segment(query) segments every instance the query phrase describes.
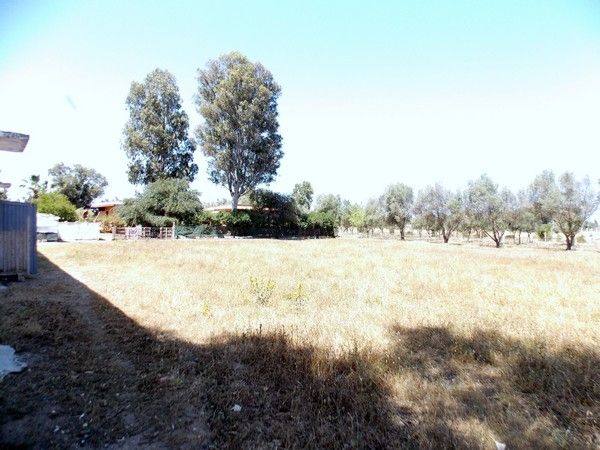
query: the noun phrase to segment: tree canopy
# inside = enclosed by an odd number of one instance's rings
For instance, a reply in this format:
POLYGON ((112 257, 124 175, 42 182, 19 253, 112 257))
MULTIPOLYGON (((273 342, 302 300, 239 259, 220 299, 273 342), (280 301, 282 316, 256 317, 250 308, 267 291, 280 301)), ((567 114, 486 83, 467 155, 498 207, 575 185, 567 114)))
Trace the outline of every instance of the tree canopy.
POLYGON ((37 207, 37 211, 40 213, 52 214, 59 217, 61 221, 76 221, 77 219, 76 208, 63 193, 55 192, 41 192, 36 199, 31 200, 37 207))
POLYGON ((329 214, 333 218, 336 227, 340 226, 342 214, 343 204, 340 196, 332 194, 324 194, 326 195, 321 195, 317 198, 315 210, 317 212, 329 214))
POLYGON ((236 211, 239 197, 261 184, 273 181, 279 167, 283 153, 281 149, 281 137, 278 132, 277 101, 280 94, 280 87, 274 80, 272 75, 261 63, 253 63, 240 53, 231 52, 209 62, 205 69, 198 69, 198 92, 196 98, 197 109, 205 121, 198 127, 197 134, 203 153, 208 159, 209 178, 213 182, 228 188, 232 198, 232 210, 236 211))
POLYGON ((292 197, 300 211, 304 213, 308 213, 310 211, 312 204, 314 192, 311 183, 307 181, 303 181, 303 182, 295 184, 294 189, 293 187, 292 197))
POLYGON ((28 193, 26 201, 31 202, 38 198, 40 194, 46 192, 48 185, 48 181, 41 181, 41 176, 37 174, 33 174, 28 178, 22 180, 21 188, 27 189, 28 193))
MULTIPOLYGON (((84 167, 78 164, 73 167, 69 167, 62 163, 58 163, 47 171, 51 179, 50 187, 56 191, 63 194, 78 208, 88 207, 92 201, 102 195, 108 183, 106 178, 94 169, 84 167)), ((34 197, 35 195, 34 184, 37 182, 32 175, 31 184, 34 197)), ((39 176, 37 181, 39 184, 39 176)))
POLYGON ((129 160, 128 169, 129 182, 136 184, 148 184, 163 178, 184 178, 192 182, 199 168, 192 160, 196 146, 188 134, 189 122, 188 117, 182 107, 178 88, 174 76, 166 70, 156 69, 145 77, 144 83, 132 82, 126 102, 130 117, 124 129, 122 146, 129 160))
POLYGON ((390 225, 399 227, 402 241, 405 237, 404 231, 406 226, 410 220, 412 212, 413 199, 414 199, 412 188, 402 183, 389 185, 385 190, 381 200, 386 216, 386 222, 390 225))
POLYGON ((452 232, 458 228, 462 221, 464 216, 462 200, 460 193, 453 193, 438 183, 433 186, 429 186, 419 192, 415 205, 415 213, 421 217, 423 223, 427 229, 441 232, 445 244, 449 241, 452 232))
POLYGON ((202 205, 197 191, 190 189, 189 182, 185 179, 161 179, 147 185, 144 191, 135 198, 125 200, 124 204, 118 207, 118 214, 128 225, 161 226, 170 226, 174 224, 194 224, 197 216, 202 210, 202 205))
POLYGON ((575 237, 584 224, 596 210, 600 204, 600 193, 593 186, 588 176, 578 181, 572 172, 565 172, 556 181, 553 173, 547 171, 537 177, 530 188, 530 192, 540 192, 537 197, 538 209, 542 214, 551 218, 560 232, 566 237, 566 250, 571 250, 575 243, 575 237), (544 189, 536 189, 542 179, 544 189))
POLYGON ((466 212, 472 224, 484 231, 484 233, 492 239, 497 247, 501 247, 505 231, 509 228, 510 210, 509 205, 514 204, 514 194, 505 189, 500 191, 497 184, 488 176, 484 174, 476 180, 469 182, 465 197, 466 212))

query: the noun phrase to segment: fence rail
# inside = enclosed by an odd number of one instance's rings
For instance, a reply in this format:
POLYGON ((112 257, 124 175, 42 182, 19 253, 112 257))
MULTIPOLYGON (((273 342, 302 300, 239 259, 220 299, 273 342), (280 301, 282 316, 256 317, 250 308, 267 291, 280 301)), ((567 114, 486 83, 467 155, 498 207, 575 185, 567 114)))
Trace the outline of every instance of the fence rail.
POLYGON ((37 270, 36 237, 36 208, 33 204, 7 201, 0 201, 0 276, 27 275, 35 274, 37 270))
POLYGON ((173 227, 147 227, 138 226, 134 227, 112 227, 113 240, 128 240, 151 239, 174 239, 175 236, 173 227))

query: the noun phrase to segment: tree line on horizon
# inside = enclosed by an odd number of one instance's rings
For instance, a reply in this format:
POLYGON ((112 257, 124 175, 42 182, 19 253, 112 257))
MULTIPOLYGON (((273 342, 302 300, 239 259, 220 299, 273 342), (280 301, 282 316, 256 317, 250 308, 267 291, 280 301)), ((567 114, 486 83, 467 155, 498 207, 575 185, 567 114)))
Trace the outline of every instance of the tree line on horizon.
POLYGON ((365 232, 386 228, 399 231, 400 239, 404 239, 407 226, 419 231, 425 230, 433 235, 439 235, 444 243, 448 243, 453 233, 460 231, 469 237, 474 232, 480 233, 492 239, 497 248, 502 246, 505 233, 509 231, 514 232, 521 244, 521 233, 526 233, 529 241, 531 234, 548 236, 554 231, 564 235, 567 251, 574 247, 576 235, 586 226, 592 226, 588 221, 600 204, 600 192, 596 190, 588 177, 578 180, 571 172, 566 172, 557 178, 552 171, 546 170, 534 178, 530 185, 516 194, 506 188, 501 188, 486 174, 469 182, 464 190, 451 191, 439 183, 425 187, 416 194, 410 186, 402 183, 393 184, 387 187, 382 195, 371 199, 364 205, 350 203, 335 195, 326 195, 318 199, 316 209, 333 212, 339 227, 346 230, 352 228, 365 232))
MULTIPOLYGON (((446 243, 454 231, 482 231, 500 247, 506 230, 530 234, 544 227, 554 227, 565 236, 567 249, 573 248, 575 236, 598 207, 600 195, 587 177, 578 181, 569 171, 557 178, 548 170, 536 177, 529 187, 515 194, 505 188, 501 189, 486 174, 470 182, 462 192, 452 192, 440 184, 431 185, 415 195, 412 188, 402 183, 392 184, 379 197, 371 199, 364 205, 352 204, 336 195, 320 196, 312 209, 312 187, 309 182, 298 183, 291 194, 280 194, 258 188, 274 180, 283 154, 279 131, 277 104, 281 89, 269 71, 260 63, 251 61, 239 52, 231 52, 209 62, 197 72, 198 86, 194 105, 204 121, 195 129, 195 138, 190 136, 188 116, 183 109, 175 77, 167 70, 155 69, 141 82, 133 81, 126 102, 129 118, 123 130, 122 147, 128 158, 127 175, 131 183, 144 188, 135 198, 126 199, 115 219, 130 224, 147 224, 158 226, 174 222, 191 225, 212 219, 203 214, 198 192, 191 189, 189 184, 198 175, 198 167, 194 162, 194 153, 198 146, 208 160, 208 180, 227 189, 231 197, 231 215, 218 218, 234 227, 251 227, 252 223, 315 229, 355 229, 366 231, 385 227, 399 230, 400 238, 404 240, 406 227, 438 233, 446 243), (257 210, 270 211, 269 220, 237 210, 240 201, 252 204, 257 210), (276 218, 272 211, 280 211, 276 218)), ((70 168, 61 164, 52 169, 54 192, 41 192, 55 202, 64 203, 65 198, 76 207, 87 207, 92 199, 101 195, 107 183, 104 177, 93 170, 77 166, 70 168)), ((41 179, 35 175, 28 179, 33 201, 39 202, 35 189, 40 187, 41 179)))

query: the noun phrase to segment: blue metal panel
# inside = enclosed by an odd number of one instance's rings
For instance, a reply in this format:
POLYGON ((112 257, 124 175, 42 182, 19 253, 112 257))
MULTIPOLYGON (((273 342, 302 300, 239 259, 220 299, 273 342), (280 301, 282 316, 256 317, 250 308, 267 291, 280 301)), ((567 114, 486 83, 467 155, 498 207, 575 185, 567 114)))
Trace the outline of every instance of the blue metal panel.
POLYGON ((34 274, 37 272, 36 231, 36 208, 34 204, 4 201, 0 201, 0 274, 5 275, 23 274, 26 275, 34 274))

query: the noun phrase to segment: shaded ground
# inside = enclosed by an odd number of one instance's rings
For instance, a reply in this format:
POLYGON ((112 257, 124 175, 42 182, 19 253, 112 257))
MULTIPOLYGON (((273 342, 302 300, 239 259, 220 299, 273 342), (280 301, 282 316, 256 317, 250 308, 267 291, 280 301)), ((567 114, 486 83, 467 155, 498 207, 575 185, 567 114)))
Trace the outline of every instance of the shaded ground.
POLYGON ((337 355, 296 340, 288 332, 263 333, 259 330, 242 334, 222 334, 203 344, 193 344, 142 327, 77 280, 41 256, 39 278, 14 285, 10 296, 0 300, 0 340, 28 357, 31 369, 21 374, 8 376, 0 385, 0 445, 4 447, 171 448, 495 448, 492 436, 482 439, 477 427, 484 423, 513 448, 597 448, 600 444, 600 358, 596 349, 581 347, 551 352, 542 341, 525 343, 485 331, 466 337, 455 333, 450 327, 396 326, 390 330, 394 345, 384 353, 357 348, 337 355), (243 406, 240 412, 231 410, 235 404, 243 406), (411 383, 399 390, 396 383, 411 383))
POLYGON ((188 359, 187 349, 142 329, 96 294, 40 256, 40 277, 12 286, 12 295, 0 302, 0 341, 9 343, 28 357, 30 368, 27 372, 7 377, 2 384, 0 396, 0 443, 28 447, 110 446, 115 448, 137 446, 169 447, 186 446, 199 448, 207 446, 208 435, 198 383, 199 363, 188 359), (174 370, 181 376, 174 378, 174 370))

